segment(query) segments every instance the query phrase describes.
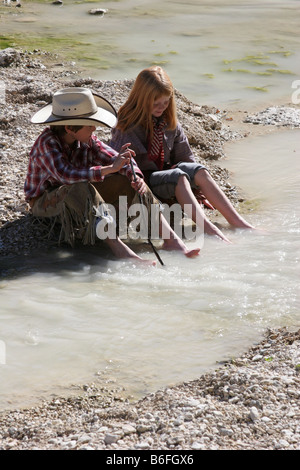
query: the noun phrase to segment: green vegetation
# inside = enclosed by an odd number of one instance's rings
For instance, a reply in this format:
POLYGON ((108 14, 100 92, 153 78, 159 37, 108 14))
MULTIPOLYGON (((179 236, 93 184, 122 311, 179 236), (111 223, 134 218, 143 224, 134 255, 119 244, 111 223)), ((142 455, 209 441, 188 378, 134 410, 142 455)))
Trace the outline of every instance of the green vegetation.
POLYGON ((288 56, 293 55, 293 52, 289 51, 278 50, 276 51, 268 51, 268 54, 272 54, 276 55, 274 54, 280 55, 284 57, 290 57, 288 56))
POLYGON ((262 87, 264 86, 261 87, 257 86, 250 86, 246 87, 246 88, 262 92, 267 92, 269 91, 267 87, 266 86, 262 87))
POLYGON ((79 63, 82 61, 91 64, 97 63, 97 68, 108 69, 110 66, 109 56, 114 48, 111 44, 102 44, 101 49, 102 55, 100 56, 96 51, 96 46, 88 42, 82 41, 80 39, 69 36, 62 37, 58 37, 50 34, 46 35, 35 36, 19 34, 13 35, 0 35, 0 48, 3 49, 8 47, 12 47, 23 50, 32 51, 38 50, 47 51, 53 54, 63 57, 64 60, 75 61, 79 63))
MULTIPOLYGON (((223 68, 221 72, 229 73, 250 74, 263 77, 271 76, 274 74, 291 75, 295 74, 290 70, 284 69, 280 69, 277 63, 270 60, 270 55, 277 55, 283 57, 288 57, 293 54, 291 51, 281 50, 274 50, 267 53, 268 54, 259 53, 255 55, 247 55, 241 58, 228 60, 224 58, 223 63, 225 65, 229 65, 229 67, 223 68), (243 63, 248 65, 248 68, 239 67, 237 65, 243 63)), ((257 91, 267 93, 269 85, 262 86, 248 86, 247 88, 257 91)))
POLYGON ((163 66, 169 63, 169 61, 167 60, 162 61, 164 60, 160 61, 153 61, 152 60, 151 65, 163 66))
POLYGON ((223 60, 223 63, 226 64, 236 63, 245 62, 249 64, 257 66, 266 65, 270 65, 276 67, 277 65, 276 63, 268 61, 269 57, 261 54, 257 54, 259 55, 248 55, 242 58, 238 59, 227 60, 223 60))
POLYGON ((271 69, 267 69, 267 72, 274 73, 284 74, 295 75, 292 71, 288 70, 271 69))

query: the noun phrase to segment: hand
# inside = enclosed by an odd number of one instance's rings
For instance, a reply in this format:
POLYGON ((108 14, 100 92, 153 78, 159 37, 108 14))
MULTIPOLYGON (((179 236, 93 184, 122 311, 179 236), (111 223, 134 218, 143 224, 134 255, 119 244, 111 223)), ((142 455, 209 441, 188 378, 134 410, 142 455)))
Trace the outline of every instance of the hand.
POLYGON ((113 163, 113 168, 116 172, 118 171, 125 166, 130 164, 131 156, 135 156, 135 152, 131 149, 127 148, 132 144, 129 143, 122 146, 118 156, 115 159, 113 163))
POLYGON ((131 183, 132 187, 140 194, 143 195, 146 191, 147 190, 147 186, 144 180, 138 176, 136 176, 136 181, 133 180, 131 183))

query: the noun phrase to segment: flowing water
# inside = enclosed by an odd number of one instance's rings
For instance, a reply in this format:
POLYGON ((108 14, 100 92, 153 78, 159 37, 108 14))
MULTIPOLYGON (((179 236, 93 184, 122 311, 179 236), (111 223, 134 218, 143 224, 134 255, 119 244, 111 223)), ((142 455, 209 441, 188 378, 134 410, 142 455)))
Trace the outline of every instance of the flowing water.
MULTIPOLYGON (((227 144, 227 160, 221 163, 232 171, 233 181, 245 191, 250 202, 247 219, 263 231, 231 231, 220 217, 220 222, 233 242, 230 246, 206 236, 199 259, 190 260, 179 254, 160 252, 166 266, 145 269, 131 263, 111 260, 91 247, 74 252, 66 248, 49 253, 39 253, 35 259, 17 258, 6 265, 6 275, 0 279, 1 304, 0 363, 0 406, 5 407, 33 403, 40 397, 73 391, 71 385, 92 381, 122 385, 133 395, 138 396, 166 385, 195 378, 221 361, 233 357, 243 351, 269 327, 300 326, 299 291, 299 168, 299 130, 285 130, 280 132, 227 144)), ((221 57, 235 59, 273 50, 291 51, 294 55, 276 56, 283 70, 288 62, 296 75, 299 65, 294 30, 299 1, 285 2, 286 8, 282 10, 279 2, 187 2, 123 2, 109 2, 104 6, 121 15, 122 22, 113 15, 97 19, 103 26, 106 20, 115 27, 104 29, 102 40, 111 40, 119 54, 119 64, 101 72, 102 78, 134 77, 142 64, 142 49, 149 56, 155 51, 176 50, 167 66, 177 87, 199 103, 210 96, 215 105, 236 100, 250 106, 260 92, 244 87, 238 71, 228 76, 218 68, 221 57), (207 73, 214 73, 214 78, 202 77, 193 57, 205 64, 207 73), (134 53, 141 62, 125 69, 126 59, 134 53), (283 13, 291 23, 288 28, 283 13), (155 48, 151 38, 160 44, 155 48)), ((279 99, 288 95, 291 81, 283 73, 281 85, 273 73, 269 78, 273 95, 279 99)), ((55 22, 58 35, 62 16, 54 16, 49 7, 44 5, 48 12, 41 25, 55 22)), ((12 25, 5 23, 5 29, 22 31, 26 24, 25 17, 12 25)), ((41 10, 36 8, 31 20, 27 18, 31 30, 36 27, 41 10)), ((70 21, 73 31, 77 24, 74 5, 70 21)), ((141 256, 155 258, 150 250, 145 250, 141 256)), ((84 37, 84 20, 79 31, 84 37)))

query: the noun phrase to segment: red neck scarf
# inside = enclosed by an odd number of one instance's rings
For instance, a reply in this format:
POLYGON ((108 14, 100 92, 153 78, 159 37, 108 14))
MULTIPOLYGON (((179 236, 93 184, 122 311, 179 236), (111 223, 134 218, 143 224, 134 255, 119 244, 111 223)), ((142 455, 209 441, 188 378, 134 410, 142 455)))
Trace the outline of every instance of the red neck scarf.
POLYGON ((163 170, 164 160, 164 154, 163 143, 164 129, 166 124, 164 120, 158 121, 153 118, 153 135, 152 142, 149 143, 148 152, 148 158, 155 163, 159 170, 163 170))

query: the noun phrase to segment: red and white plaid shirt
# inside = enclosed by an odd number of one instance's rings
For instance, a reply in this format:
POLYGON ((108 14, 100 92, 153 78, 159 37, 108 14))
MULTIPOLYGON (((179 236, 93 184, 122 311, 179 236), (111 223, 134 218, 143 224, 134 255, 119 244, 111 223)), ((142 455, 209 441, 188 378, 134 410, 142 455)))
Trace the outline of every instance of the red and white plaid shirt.
MULTIPOLYGON (((88 144, 82 143, 76 141, 73 146, 69 146, 62 141, 52 132, 50 128, 46 128, 39 136, 31 149, 26 180, 24 186, 25 196, 27 201, 32 198, 40 196, 43 192, 51 187, 87 181, 101 182, 105 178, 101 174, 101 167, 112 164, 119 153, 102 142, 93 134, 88 144)), ((129 165, 122 168, 119 172, 131 179, 132 173, 129 165)), ((141 172, 134 162, 136 172, 139 176, 143 176, 141 172)))

